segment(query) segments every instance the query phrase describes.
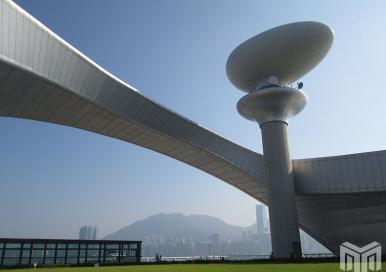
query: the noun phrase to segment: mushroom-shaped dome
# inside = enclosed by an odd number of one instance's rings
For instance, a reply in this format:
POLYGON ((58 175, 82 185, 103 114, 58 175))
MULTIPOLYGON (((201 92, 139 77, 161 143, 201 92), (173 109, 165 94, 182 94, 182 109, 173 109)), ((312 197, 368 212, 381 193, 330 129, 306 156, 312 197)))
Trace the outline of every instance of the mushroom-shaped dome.
POLYGON ((324 24, 317 22, 308 21, 306 22, 297 22, 284 25, 268 30, 246 41, 233 50, 228 59, 226 66, 227 75, 232 84, 244 91, 249 92, 273 84, 286 85, 295 81, 303 76, 311 70, 325 57, 332 45, 334 34, 331 28, 324 24))

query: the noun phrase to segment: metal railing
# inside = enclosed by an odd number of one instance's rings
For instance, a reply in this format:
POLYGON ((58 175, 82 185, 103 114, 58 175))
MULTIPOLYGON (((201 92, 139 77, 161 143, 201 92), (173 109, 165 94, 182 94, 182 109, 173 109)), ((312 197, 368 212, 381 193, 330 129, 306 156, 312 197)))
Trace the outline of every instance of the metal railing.
MULTIPOLYGON (((170 263, 171 262, 218 262, 225 261, 223 262, 240 261, 251 261, 268 260, 272 259, 271 255, 214 255, 212 256, 194 256, 172 257, 161 257, 158 262, 170 263)), ((332 258, 336 258, 336 255, 327 253, 316 253, 314 254, 303 254, 302 257, 304 259, 315 259, 332 258)), ((147 263, 156 263, 157 261, 156 257, 142 257, 140 262, 147 263)))

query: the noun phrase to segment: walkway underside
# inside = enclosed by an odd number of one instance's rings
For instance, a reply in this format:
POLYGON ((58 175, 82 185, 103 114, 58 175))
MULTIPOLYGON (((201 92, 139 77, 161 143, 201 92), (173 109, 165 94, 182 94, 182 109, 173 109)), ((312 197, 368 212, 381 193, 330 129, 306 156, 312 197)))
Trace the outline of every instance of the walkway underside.
MULTIPOLYGON (((0 12, 2 19, 0 26, 0 116, 24 118, 69 126, 97 133, 142 146, 186 163, 210 174, 222 180, 264 203, 267 202, 263 156, 229 141, 145 97, 132 87, 113 76, 86 57, 12 2, 7 0, 0 0, 0 12)), ((359 245, 373 241, 384 242, 384 253, 386 253, 386 164, 386 151, 352 155, 293 161, 293 168, 296 187, 297 203, 300 224, 303 229, 327 247, 337 252, 339 242, 348 241, 359 245)))

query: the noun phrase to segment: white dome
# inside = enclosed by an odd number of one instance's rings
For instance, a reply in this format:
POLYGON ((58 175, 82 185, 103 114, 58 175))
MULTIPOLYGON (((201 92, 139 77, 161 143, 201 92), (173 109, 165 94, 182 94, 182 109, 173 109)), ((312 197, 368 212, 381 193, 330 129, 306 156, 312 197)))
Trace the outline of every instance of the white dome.
POLYGON ((257 88, 272 84, 272 79, 277 79, 279 85, 285 85, 294 82, 303 76, 315 67, 326 55, 332 46, 334 35, 333 30, 323 23, 308 21, 310 22, 299 22, 283 25, 264 32, 246 41, 233 50, 228 59, 226 66, 227 75, 232 84, 241 90, 248 92, 255 90, 257 88))

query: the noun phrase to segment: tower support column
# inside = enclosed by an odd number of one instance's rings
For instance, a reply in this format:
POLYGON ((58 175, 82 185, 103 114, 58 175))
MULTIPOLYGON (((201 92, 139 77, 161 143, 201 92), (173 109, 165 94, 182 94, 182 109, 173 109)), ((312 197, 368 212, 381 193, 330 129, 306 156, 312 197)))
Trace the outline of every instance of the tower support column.
POLYGON ((296 88, 292 88, 291 84, 296 82, 315 67, 326 55, 331 47, 334 36, 332 29, 322 23, 308 21, 292 23, 273 28, 247 40, 234 49, 228 58, 226 66, 227 76, 234 86, 247 93, 237 102, 237 111, 246 119, 258 122, 262 130, 264 157, 268 174, 266 178, 267 194, 270 218, 273 256, 279 258, 301 257, 301 250, 295 195, 294 180, 287 139, 287 132, 289 119, 295 116, 303 110, 307 103, 307 95, 301 90, 304 86, 300 82, 296 88))
POLYGON ((282 258, 301 257, 301 247, 294 188, 294 182, 292 170, 292 165, 290 157, 287 134, 288 128, 288 124, 283 121, 272 121, 261 124, 264 158, 268 174, 268 201, 271 235, 273 253, 275 258, 282 258))

